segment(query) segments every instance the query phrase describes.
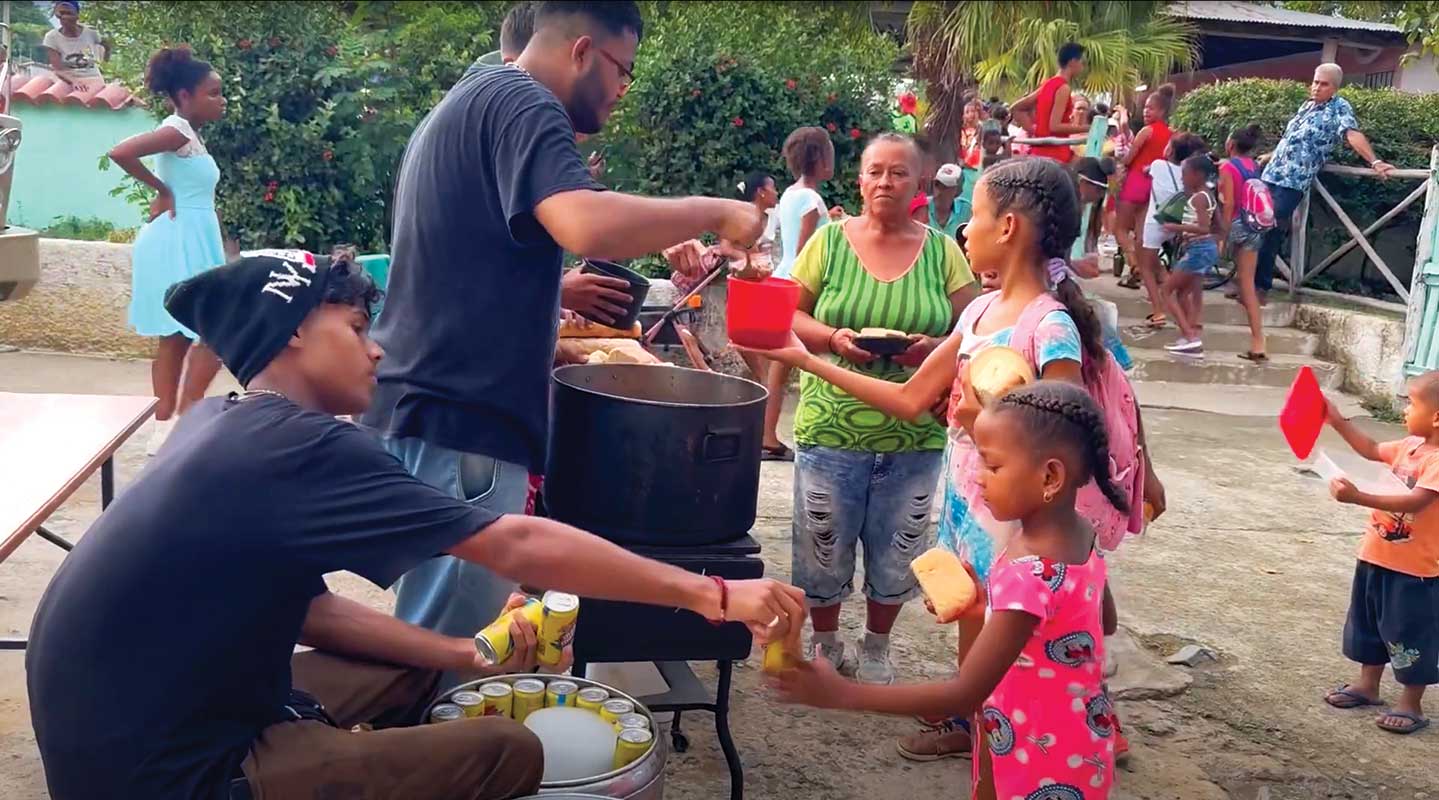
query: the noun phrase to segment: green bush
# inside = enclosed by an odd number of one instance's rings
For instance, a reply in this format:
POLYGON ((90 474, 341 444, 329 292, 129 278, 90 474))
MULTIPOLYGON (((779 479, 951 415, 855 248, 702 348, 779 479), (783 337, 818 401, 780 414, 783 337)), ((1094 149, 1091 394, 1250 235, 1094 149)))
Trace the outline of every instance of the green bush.
POLYGON ((116 230, 115 226, 107 220, 96 218, 83 219, 72 215, 54 218, 49 226, 40 231, 41 237, 50 238, 89 241, 107 241, 116 230))

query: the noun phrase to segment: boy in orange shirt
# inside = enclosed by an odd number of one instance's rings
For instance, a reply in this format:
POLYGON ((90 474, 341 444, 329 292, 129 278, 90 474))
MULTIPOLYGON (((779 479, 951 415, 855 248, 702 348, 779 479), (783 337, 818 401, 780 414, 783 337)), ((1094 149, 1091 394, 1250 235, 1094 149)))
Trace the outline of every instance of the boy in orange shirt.
POLYGON ((1399 702, 1376 722, 1382 730, 1405 735, 1428 728, 1429 720, 1422 715, 1422 697, 1427 686, 1439 682, 1439 505, 1434 502, 1439 496, 1439 372, 1430 372, 1410 382, 1405 420, 1408 438, 1379 444, 1341 416, 1331 401, 1327 421, 1361 457, 1387 464, 1411 490, 1404 494, 1374 495, 1361 491, 1345 478, 1331 480, 1330 489, 1335 500, 1374 509, 1360 546, 1343 639, 1343 654, 1361 665, 1359 681, 1330 691, 1325 701, 1338 709, 1380 705, 1379 686, 1385 664, 1390 664, 1402 691, 1399 702))

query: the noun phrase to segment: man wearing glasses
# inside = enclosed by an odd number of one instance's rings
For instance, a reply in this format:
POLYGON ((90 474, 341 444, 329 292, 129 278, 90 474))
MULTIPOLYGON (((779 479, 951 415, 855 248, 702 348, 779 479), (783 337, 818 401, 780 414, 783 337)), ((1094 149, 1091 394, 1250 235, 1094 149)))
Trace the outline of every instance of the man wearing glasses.
MULTIPOLYGON (((547 446, 549 384, 557 333, 562 251, 611 260, 646 255, 707 232, 747 244, 756 240, 765 221, 751 203, 708 198, 654 199, 609 192, 593 180, 575 144, 575 134, 597 134, 633 79, 632 69, 643 26, 636 2, 536 2, 533 37, 513 66, 473 71, 462 78, 417 128, 407 148, 398 179, 388 298, 373 333, 388 355, 379 367, 376 397, 361 422, 379 432, 388 448, 418 478, 494 513, 523 513, 530 473, 543 473, 547 446)), ((481 567, 445 555, 420 564, 397 582, 397 617, 449 635, 470 636, 497 615, 514 586, 481 567)))

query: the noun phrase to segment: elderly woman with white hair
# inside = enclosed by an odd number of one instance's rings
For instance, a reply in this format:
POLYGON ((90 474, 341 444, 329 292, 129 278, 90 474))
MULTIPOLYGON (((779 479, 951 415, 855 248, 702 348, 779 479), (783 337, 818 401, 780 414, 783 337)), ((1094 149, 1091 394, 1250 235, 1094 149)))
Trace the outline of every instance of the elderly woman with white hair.
POLYGON ((1260 251, 1256 271, 1256 285, 1262 302, 1272 285, 1275 260, 1293 214, 1315 177, 1342 139, 1384 180, 1395 167, 1376 157, 1368 138, 1360 129, 1351 105, 1336 94, 1343 82, 1343 70, 1338 64, 1326 63, 1316 68, 1308 97, 1286 126, 1283 136, 1264 170, 1262 177, 1272 195, 1278 227, 1269 233, 1260 251))

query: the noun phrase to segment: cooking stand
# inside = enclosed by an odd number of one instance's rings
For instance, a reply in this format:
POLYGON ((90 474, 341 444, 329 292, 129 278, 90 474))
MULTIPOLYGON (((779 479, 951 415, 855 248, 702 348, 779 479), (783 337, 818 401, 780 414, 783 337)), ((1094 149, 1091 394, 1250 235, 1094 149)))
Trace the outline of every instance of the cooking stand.
MULTIPOLYGON (((619 602, 584 599, 576 628, 574 674, 581 675, 587 664, 605 662, 652 662, 669 687, 667 691, 638 699, 654 713, 674 712, 670 741, 676 753, 688 750, 688 738, 680 728, 683 711, 704 711, 714 714, 716 734, 731 777, 731 800, 743 799, 743 766, 728 724, 734 660, 748 658, 753 640, 746 626, 734 623, 715 626, 692 612, 619 602), (689 661, 715 661, 719 678, 713 696, 690 668, 689 661)), ((747 534, 729 543, 681 547, 627 546, 632 552, 695 572, 737 580, 763 577, 764 563, 759 557, 760 546, 747 534)))

